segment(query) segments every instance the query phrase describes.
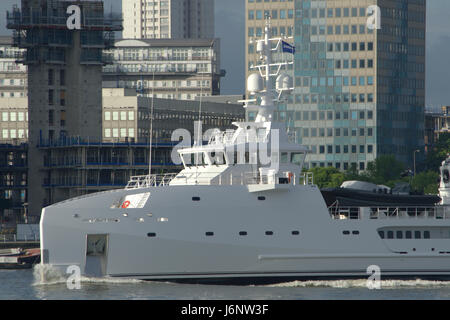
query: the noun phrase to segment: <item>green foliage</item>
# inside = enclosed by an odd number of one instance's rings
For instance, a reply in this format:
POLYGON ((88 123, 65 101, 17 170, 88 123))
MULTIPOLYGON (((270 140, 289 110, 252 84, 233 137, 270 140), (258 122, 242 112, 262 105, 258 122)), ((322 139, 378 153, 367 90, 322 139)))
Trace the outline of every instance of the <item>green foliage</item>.
POLYGON ((428 154, 425 161, 425 166, 429 169, 427 170, 432 170, 438 172, 442 162, 446 159, 448 154, 450 154, 450 133, 442 133, 433 148, 428 154))
POLYGON ((413 190, 420 193, 429 194, 438 194, 439 180, 439 175, 437 172, 431 171, 426 171, 428 172, 423 172, 416 175, 412 180, 411 187, 412 185, 412 190, 413 190))
POLYGON ((370 181, 376 184, 383 184, 400 180, 402 181, 401 175, 405 168, 403 163, 396 160, 395 155, 382 155, 375 160, 375 162, 369 163, 367 170, 367 175, 370 179, 370 181))
POLYGON ((357 169, 353 167, 345 172, 342 172, 335 168, 313 168, 308 170, 314 174, 314 182, 320 189, 339 187, 345 181, 350 181, 354 180, 370 182, 375 184, 388 186, 392 188, 399 182, 406 182, 411 184, 413 191, 428 194, 438 194, 438 182, 439 174, 433 171, 423 172, 416 175, 416 177, 402 177, 402 174, 405 170, 403 163, 396 160, 395 156, 391 155, 382 155, 373 162, 368 165, 366 172, 359 173, 357 169))
POLYGON ((321 168, 317 167, 309 170, 309 172, 313 172, 314 176, 314 183, 320 188, 328 188, 339 187, 345 180, 345 174, 335 168, 330 167, 328 168, 321 168))

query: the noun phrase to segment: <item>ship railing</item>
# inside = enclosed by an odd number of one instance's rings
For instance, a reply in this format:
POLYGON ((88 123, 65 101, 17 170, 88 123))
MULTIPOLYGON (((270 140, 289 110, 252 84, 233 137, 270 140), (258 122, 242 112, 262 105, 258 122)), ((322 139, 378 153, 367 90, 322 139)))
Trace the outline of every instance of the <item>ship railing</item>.
POLYGON ((177 174, 175 173, 168 173, 170 174, 158 175, 151 175, 135 176, 131 177, 125 189, 144 188, 149 187, 164 186, 169 185, 170 182, 174 179, 177 174))
POLYGON ((238 173, 234 172, 230 173, 216 172, 193 172, 183 175, 172 173, 161 175, 151 175, 135 176, 131 177, 125 189, 132 189, 154 187, 167 186, 173 181, 178 185, 253 185, 257 184, 304 185, 313 185, 313 175, 309 172, 298 175, 288 172, 283 172, 263 174, 259 172, 242 172, 238 173))
POLYGON ((398 207, 377 207, 373 206, 367 207, 351 207, 341 206, 336 202, 328 208, 331 218, 337 220, 354 220, 369 219, 369 220, 394 219, 450 219, 450 206, 420 206, 408 207, 404 206, 398 207))

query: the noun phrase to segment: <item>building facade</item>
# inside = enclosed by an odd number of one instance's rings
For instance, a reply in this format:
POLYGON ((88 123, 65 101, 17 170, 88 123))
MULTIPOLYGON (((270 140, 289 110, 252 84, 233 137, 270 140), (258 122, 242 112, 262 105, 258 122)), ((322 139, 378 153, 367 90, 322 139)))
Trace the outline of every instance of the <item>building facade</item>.
POLYGON ((362 0, 357 2, 348 0, 301 0, 278 2, 247 0, 247 65, 256 64, 258 57, 250 40, 253 35, 257 38, 264 28, 264 15, 270 15, 273 27, 279 35, 280 28, 290 24, 294 29, 293 35, 296 48, 294 67, 291 72, 296 87, 291 101, 279 107, 274 118, 286 123, 292 132, 296 132, 296 141, 310 147, 311 153, 306 161, 309 167, 334 167, 345 170, 354 167, 359 170, 366 170, 367 164, 383 154, 393 154, 407 165, 413 162, 414 151, 424 147, 425 72, 425 44, 426 0, 362 0), (378 5, 381 15, 381 29, 368 29, 367 22, 369 18, 368 9, 370 5, 378 5))
POLYGON ((425 114, 425 152, 429 152, 433 148, 434 144, 438 141, 441 135, 445 133, 450 133, 450 106, 441 106, 441 112, 431 111, 427 111, 425 114))
POLYGON ((9 98, 22 98, 27 97, 27 67, 21 64, 17 64, 16 61, 23 54, 23 50, 13 46, 12 36, 0 36, 0 99, 9 98))
POLYGON ((131 176, 148 174, 150 166, 150 143, 152 144, 151 161, 151 170, 153 174, 171 173, 179 171, 183 168, 172 160, 173 148, 179 143, 178 138, 172 142, 172 133, 178 129, 186 129, 194 137, 194 121, 201 119, 203 132, 209 129, 216 128, 223 130, 231 128, 234 121, 244 121, 245 111, 241 104, 212 103, 206 102, 200 106, 198 101, 183 101, 152 98, 138 96, 135 90, 123 89, 103 89, 102 139, 96 141, 83 138, 70 138, 56 144, 40 145, 39 149, 44 155, 44 165, 42 169, 46 176, 39 186, 30 186, 30 195, 39 187, 45 190, 45 206, 70 198, 90 193, 125 187, 131 176), (151 139, 149 133, 151 127, 153 133, 151 139))
POLYGON ((233 128, 232 123, 245 120, 245 110, 241 104, 201 101, 186 101, 152 98, 138 96, 134 90, 120 89, 103 89, 103 142, 133 142, 148 143, 150 139, 150 128, 152 124, 152 139, 161 143, 170 143, 172 139, 172 133, 179 128, 189 130, 192 137, 194 136, 194 122, 201 119, 203 131, 216 128, 223 130, 233 128), (153 109, 153 123, 151 124, 153 109))
POLYGON ((198 96, 220 95, 220 80, 226 73, 220 69, 220 39, 200 39, 166 40, 159 39, 155 40, 120 40, 115 43, 115 49, 105 50, 105 54, 112 63, 103 67, 103 88, 134 88, 141 96, 154 97, 165 99, 194 100, 198 96))
POLYGON ((124 20, 124 26, 123 37, 133 39, 170 39, 205 38, 214 38, 214 0, 122 0, 122 9, 124 20))
MULTIPOLYGON (((29 141, 28 157, 34 165, 29 168, 29 185, 40 186, 44 177, 41 169, 44 165, 44 157, 38 145, 55 142, 70 137, 90 137, 101 138, 102 105, 102 67, 105 62, 102 51, 114 44, 114 32, 122 30, 121 21, 108 20, 104 16, 103 1, 63 1, 41 0, 22 0, 20 9, 16 6, 7 15, 7 28, 13 30, 13 45, 25 50, 19 62, 27 66, 28 87, 29 141), (70 5, 77 5, 81 11, 80 21, 84 22, 80 28, 69 29, 67 22, 70 16, 67 12, 70 5)), ((29 213, 38 217, 45 202, 45 192, 40 188, 29 195, 29 213)))

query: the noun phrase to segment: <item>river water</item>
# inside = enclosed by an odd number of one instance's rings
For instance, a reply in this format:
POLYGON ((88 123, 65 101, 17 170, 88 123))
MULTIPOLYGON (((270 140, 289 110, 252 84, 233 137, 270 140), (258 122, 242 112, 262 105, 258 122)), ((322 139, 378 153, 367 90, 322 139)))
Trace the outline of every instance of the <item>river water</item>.
POLYGON ((355 280, 325 281, 298 281, 262 286, 229 286, 178 284, 135 280, 82 278, 79 289, 69 289, 65 278, 59 275, 54 275, 43 282, 40 277, 41 271, 39 265, 33 269, 25 270, 0 270, 0 300, 144 300, 278 300, 400 300, 445 300, 450 299, 450 281, 406 280, 381 280, 381 289, 376 290, 367 288, 367 279, 355 280))

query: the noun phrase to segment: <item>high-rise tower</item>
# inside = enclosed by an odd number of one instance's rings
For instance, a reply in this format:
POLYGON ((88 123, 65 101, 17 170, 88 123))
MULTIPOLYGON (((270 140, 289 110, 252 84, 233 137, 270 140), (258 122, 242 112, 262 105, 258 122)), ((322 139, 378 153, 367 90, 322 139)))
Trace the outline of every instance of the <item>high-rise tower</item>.
POLYGON ((264 26, 264 15, 271 15, 274 33, 294 36, 296 48, 294 69, 289 70, 295 80, 295 90, 292 101, 281 106, 275 114, 276 119, 286 122, 291 132, 295 132, 298 142, 309 146, 312 152, 308 157, 308 166, 333 166, 340 169, 348 169, 352 166, 359 170, 365 170, 368 164, 381 154, 393 154, 404 163, 413 165, 414 152, 424 146, 425 69, 426 0, 409 1, 405 0, 297 0, 272 2, 259 0, 246 0, 247 74, 254 72, 249 67, 258 64, 259 57, 250 39, 258 37, 264 26), (371 15, 381 13, 378 29, 369 28, 367 22, 372 20, 371 15), (373 12, 367 9, 371 6, 377 6, 373 12))
POLYGON ((12 11, 7 13, 7 27, 14 30, 14 45, 26 50, 21 62, 28 66, 29 146, 29 184, 37 187, 29 194, 29 214, 39 215, 42 207, 52 201, 41 186, 51 177, 43 176, 42 169, 45 164, 41 149, 71 139, 102 139, 102 67, 106 62, 103 58, 103 49, 110 47, 114 44, 114 31, 122 31, 121 22, 105 18, 103 1, 22 0, 21 9, 14 7, 12 11), (67 22, 79 20, 80 24, 72 26, 67 22))
POLYGON ((122 10, 124 18, 124 27, 123 38, 134 39, 161 39, 206 38, 210 39, 214 38, 214 0, 122 0, 122 10))

